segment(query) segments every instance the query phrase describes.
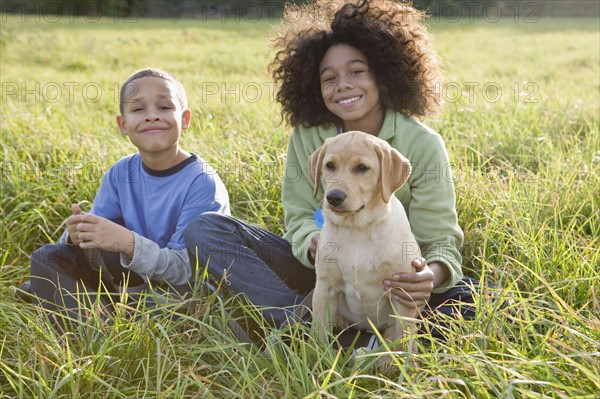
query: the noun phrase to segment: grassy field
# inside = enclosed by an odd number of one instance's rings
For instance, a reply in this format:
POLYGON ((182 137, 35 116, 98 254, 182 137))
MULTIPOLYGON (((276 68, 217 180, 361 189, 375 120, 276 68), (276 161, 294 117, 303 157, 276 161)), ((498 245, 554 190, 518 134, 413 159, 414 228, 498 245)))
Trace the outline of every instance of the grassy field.
POLYGON ((159 66, 172 72, 185 84, 194 119, 182 146, 201 155, 217 169, 230 191, 233 215, 281 234, 283 227, 280 187, 290 127, 282 123, 266 67, 274 52, 266 45, 270 23, 139 20, 135 24, 109 18, 102 21, 37 19, 1 16, 0 44, 2 164, 0 278, 0 397, 5 398, 443 398, 596 398, 600 396, 600 87, 598 19, 546 19, 536 23, 445 21, 432 25, 447 80, 439 92, 447 102, 444 113, 426 122, 442 134, 450 152, 457 192, 459 217, 466 239, 462 252, 467 273, 497 286, 496 295, 513 300, 501 311, 486 290, 478 299, 476 319, 449 327, 446 343, 419 337, 420 352, 413 363, 400 354, 394 367, 384 371, 374 368, 368 356, 353 364, 345 353, 299 338, 305 326, 287 332, 269 331, 270 360, 259 348, 238 343, 226 326, 225 312, 232 304, 210 295, 191 314, 172 319, 178 309, 166 307, 163 315, 154 317, 144 307, 114 315, 108 325, 94 312, 87 327, 69 339, 55 335, 39 310, 14 300, 11 287, 19 285, 28 275, 28 253, 59 237, 71 203, 78 202, 87 210, 105 170, 117 159, 135 150, 118 132, 115 120, 119 84, 132 72, 144 66, 159 66), (273 344, 285 338, 291 345, 273 344))

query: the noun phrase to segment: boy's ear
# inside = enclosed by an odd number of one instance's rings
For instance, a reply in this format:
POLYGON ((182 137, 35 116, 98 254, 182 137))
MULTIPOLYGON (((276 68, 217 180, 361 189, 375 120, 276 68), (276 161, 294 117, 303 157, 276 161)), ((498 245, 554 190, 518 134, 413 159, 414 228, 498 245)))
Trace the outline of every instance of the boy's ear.
POLYGON ((191 121, 191 112, 188 108, 187 110, 183 111, 182 118, 182 129, 188 129, 190 125, 191 121))
POLYGON ((117 123, 118 125, 120 130, 123 135, 127 135, 125 117, 121 115, 119 115, 116 117, 117 123))

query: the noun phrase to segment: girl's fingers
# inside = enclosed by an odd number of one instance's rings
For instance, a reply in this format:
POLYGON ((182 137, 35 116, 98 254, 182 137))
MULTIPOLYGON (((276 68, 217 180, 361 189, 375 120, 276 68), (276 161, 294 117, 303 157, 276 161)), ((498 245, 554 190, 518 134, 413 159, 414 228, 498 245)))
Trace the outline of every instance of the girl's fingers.
POLYGON ((422 257, 418 258, 417 258, 412 261, 411 264, 416 270, 417 268, 417 272, 422 270, 427 264, 424 258, 422 257))

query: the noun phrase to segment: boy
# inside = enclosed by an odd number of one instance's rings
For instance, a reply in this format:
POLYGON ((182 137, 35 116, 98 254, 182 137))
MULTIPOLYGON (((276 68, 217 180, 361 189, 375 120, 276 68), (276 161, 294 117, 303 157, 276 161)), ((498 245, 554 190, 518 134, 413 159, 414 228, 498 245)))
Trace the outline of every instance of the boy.
MULTIPOLYGON (((182 129, 188 129, 191 118, 183 86, 171 75, 163 70, 152 68, 138 71, 126 80, 120 91, 120 115, 116 117, 119 128, 140 151, 120 160, 105 174, 89 214, 83 213, 77 204, 71 206, 73 214, 65 220, 67 228, 59 244, 49 244, 34 252, 31 257, 30 286, 26 282, 21 289, 31 292, 45 308, 66 310, 73 317, 77 316, 78 309, 87 306, 84 301, 96 292, 118 293, 126 287, 131 287, 130 291, 138 291, 151 285, 170 286, 180 293, 189 291, 188 282, 192 276, 188 253, 183 240, 183 230, 190 220, 207 210, 229 215, 229 201, 226 189, 217 174, 200 158, 181 149, 178 142, 182 129), (78 297, 74 293, 86 292, 78 297)), ((103 297, 103 302, 108 305, 112 302, 103 297)))

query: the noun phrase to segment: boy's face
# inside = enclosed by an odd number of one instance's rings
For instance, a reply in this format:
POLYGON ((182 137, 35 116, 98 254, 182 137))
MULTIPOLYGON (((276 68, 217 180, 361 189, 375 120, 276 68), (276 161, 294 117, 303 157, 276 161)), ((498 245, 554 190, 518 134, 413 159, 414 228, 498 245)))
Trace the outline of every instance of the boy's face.
POLYGON ((365 123, 369 124, 371 118, 376 118, 381 114, 382 106, 380 99, 379 90, 376 80, 371 72, 365 56, 362 52, 351 46, 344 44, 338 44, 329 48, 321 60, 319 67, 322 97, 328 110, 338 117, 346 124, 360 125, 365 123))
POLYGON ((174 83, 158 77, 143 77, 130 82, 126 88, 123 115, 117 116, 117 122, 122 133, 128 136, 131 141, 138 149, 143 158, 147 156, 156 158, 161 155, 168 155, 179 148, 178 143, 181 131, 189 127, 192 112, 183 109, 177 97, 177 87, 174 83))

